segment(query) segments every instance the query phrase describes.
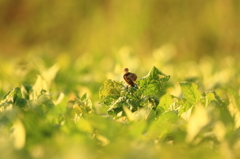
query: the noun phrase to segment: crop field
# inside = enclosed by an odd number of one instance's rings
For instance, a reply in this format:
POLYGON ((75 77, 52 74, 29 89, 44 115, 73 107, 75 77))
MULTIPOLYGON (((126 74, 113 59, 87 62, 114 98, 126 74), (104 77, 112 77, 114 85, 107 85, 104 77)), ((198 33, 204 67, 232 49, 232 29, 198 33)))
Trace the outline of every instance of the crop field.
POLYGON ((98 1, 88 2, 71 0, 67 3, 62 0, 47 5, 43 2, 19 1, 17 6, 14 1, 2 1, 0 8, 0 45, 0 159, 134 159, 153 159, 157 158, 168 159, 240 159, 240 71, 239 54, 240 50, 239 31, 239 2, 235 0, 223 2, 213 0, 198 2, 199 9, 196 5, 183 0, 182 2, 162 0, 151 0, 147 3, 138 0, 117 2, 98 1), (138 77, 133 86, 127 84, 123 77, 123 71, 126 67, 138 77))
MULTIPOLYGON (((139 65, 135 66, 135 73, 138 73, 137 87, 126 86, 122 78, 122 69, 119 73, 117 67, 110 72, 101 72, 102 67, 97 70, 83 70, 92 66, 87 60, 79 65, 79 58, 72 64, 61 63, 61 58, 50 65, 46 59, 34 56, 31 60, 21 59, 1 63, 1 86, 0 121, 1 135, 0 139, 1 145, 0 149, 2 158, 136 158, 173 158, 177 156, 184 159, 189 158, 239 158, 240 138, 239 127, 240 123, 239 96, 239 65, 236 60, 230 57, 224 58, 220 63, 215 63, 213 59, 207 58, 197 64, 192 61, 184 63, 174 64, 161 58, 147 71, 138 69, 139 65)), ((132 55, 128 60, 126 56, 124 61, 133 59, 132 55)), ((123 61, 119 61, 119 65, 123 65, 123 61)), ((65 60, 68 55, 62 55, 65 60)))

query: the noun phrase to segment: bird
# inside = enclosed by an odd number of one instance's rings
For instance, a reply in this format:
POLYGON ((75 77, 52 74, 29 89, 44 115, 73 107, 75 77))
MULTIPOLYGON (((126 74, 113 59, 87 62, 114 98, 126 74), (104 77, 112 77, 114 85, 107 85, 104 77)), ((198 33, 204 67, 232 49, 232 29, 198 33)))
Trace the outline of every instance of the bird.
POLYGON ((127 68, 126 67, 123 71, 124 73, 123 78, 127 84, 131 86, 132 87, 136 86, 135 85, 135 83, 137 79, 137 75, 128 71, 130 70, 127 68))

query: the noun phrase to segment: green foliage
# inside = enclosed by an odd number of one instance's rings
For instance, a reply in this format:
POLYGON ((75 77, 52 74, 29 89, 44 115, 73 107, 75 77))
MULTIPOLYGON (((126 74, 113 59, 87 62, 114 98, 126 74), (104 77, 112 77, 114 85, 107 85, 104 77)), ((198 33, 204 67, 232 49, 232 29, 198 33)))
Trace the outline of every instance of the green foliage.
POLYGON ((124 86, 123 84, 116 81, 110 80, 105 81, 101 88, 100 89, 100 93, 99 91, 101 102, 102 104, 109 107, 108 112, 110 114, 114 116, 115 117, 121 117, 126 115, 128 110, 132 112, 138 111, 140 109, 147 108, 150 110, 156 110, 157 107, 159 103, 159 98, 165 91, 164 86, 165 82, 169 81, 170 76, 168 76, 163 73, 155 67, 153 67, 151 71, 148 74, 148 75, 138 80, 137 81, 137 85, 136 87, 124 86))
POLYGON ((167 82, 170 78, 170 76, 163 73, 158 69, 154 66, 145 77, 142 78, 137 82, 142 90, 141 91, 142 94, 146 95, 150 95, 158 97, 158 98, 165 93, 165 88, 164 90, 165 82, 167 82))
POLYGON ((161 97, 161 101, 159 105, 161 107, 165 110, 168 110, 170 106, 173 102, 173 97, 169 94, 167 93, 161 97))
POLYGON ((22 97, 21 89, 18 87, 15 88, 7 93, 4 97, 2 101, 1 99, 0 106, 4 108, 2 109, 6 109, 6 108, 14 105, 19 107, 23 109, 25 108, 27 104, 27 100, 23 98, 22 97))
POLYGON ((108 79, 110 80, 106 80, 101 87, 99 91, 99 96, 102 101, 102 103, 107 104, 105 105, 110 105, 112 100, 115 100, 119 98, 123 87, 124 85, 122 83, 115 81, 108 79))
POLYGON ((180 83, 180 84, 182 91, 184 99, 185 100, 183 106, 182 106, 180 111, 182 112, 186 112, 187 110, 198 102, 199 102, 201 97, 201 93, 198 90, 198 86, 194 83, 184 82, 186 83, 180 83))
MULTIPOLYGON (((137 80, 137 87, 132 87, 128 86, 121 81, 107 79, 101 86, 94 84, 92 91, 99 87, 98 93, 100 100, 96 100, 86 87, 83 89, 77 85, 87 84, 95 76, 89 76, 85 82, 82 78, 82 72, 70 81, 75 82, 79 80, 79 84, 72 84, 68 85, 68 80, 61 84, 61 78, 66 79, 66 74, 77 73, 77 69, 70 73, 68 72, 73 68, 66 68, 65 72, 61 72, 57 75, 59 69, 54 65, 49 68, 41 69, 35 77, 35 82, 31 83, 27 82, 23 82, 18 86, 3 95, 0 104, 0 154, 5 158, 122 158, 157 158, 160 156, 164 158, 175 158, 177 154, 179 159, 194 158, 208 158, 213 159, 226 158, 230 153, 232 158, 239 158, 239 143, 240 139, 239 130, 240 122, 239 95, 238 91, 233 88, 220 88, 210 91, 203 91, 204 87, 202 82, 198 80, 198 84, 191 82, 171 83, 174 75, 169 76, 161 72, 157 67, 153 67, 146 76, 137 80), (59 88, 70 87, 64 92, 59 88), (73 92, 69 93, 72 88, 73 92)), ((6 83, 3 79, 1 83, 6 83)))
POLYGON ((94 109, 92 107, 92 103, 90 99, 88 98, 86 92, 80 99, 76 98, 74 100, 68 101, 66 113, 66 115, 76 122, 79 118, 80 117, 84 115, 85 114, 94 112, 94 109))
POLYGON ((240 153, 240 77, 239 48, 240 5, 239 0, 223 1, 191 1, 187 0, 175 1, 164 0, 102 1, 96 0, 88 1, 84 0, 56 1, 27 1, 1 0, 0 7, 0 159, 79 159, 112 159, 150 159, 154 158, 173 159, 240 159, 240 153), (125 66, 138 75, 137 88, 126 87, 121 74, 125 66))

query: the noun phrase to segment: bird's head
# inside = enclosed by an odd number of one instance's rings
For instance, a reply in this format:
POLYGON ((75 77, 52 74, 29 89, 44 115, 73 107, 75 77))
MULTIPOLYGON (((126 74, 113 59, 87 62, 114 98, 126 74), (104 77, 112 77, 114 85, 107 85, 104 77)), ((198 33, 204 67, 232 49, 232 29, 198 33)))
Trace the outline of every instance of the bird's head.
POLYGON ((126 68, 122 71, 125 73, 129 72, 129 70, 130 69, 126 68))

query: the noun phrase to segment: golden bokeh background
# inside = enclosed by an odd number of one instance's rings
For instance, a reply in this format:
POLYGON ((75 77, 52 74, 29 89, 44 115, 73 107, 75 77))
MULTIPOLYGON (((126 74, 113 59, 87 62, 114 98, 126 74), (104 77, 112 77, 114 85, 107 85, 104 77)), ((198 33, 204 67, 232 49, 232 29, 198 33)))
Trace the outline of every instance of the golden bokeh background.
POLYGON ((224 0, 226 1, 214 0, 191 1, 185 0, 180 1, 172 0, 151 0, 147 1, 141 0, 122 1, 104 0, 93 0, 89 1, 81 0, 71 0, 67 1, 61 0, 53 0, 49 1, 45 0, 40 1, 22 0, 1 0, 0 5, 0 55, 7 55, 25 54, 30 52, 47 55, 52 54, 57 55, 64 52, 73 56, 77 56, 84 53, 106 56, 110 54, 115 54, 120 49, 125 46, 132 48, 133 52, 145 58, 156 49, 164 45, 169 44, 175 48, 176 52, 175 59, 197 59, 205 55, 217 56, 220 55, 237 55, 240 49, 240 20, 240 2, 237 0, 224 0))

